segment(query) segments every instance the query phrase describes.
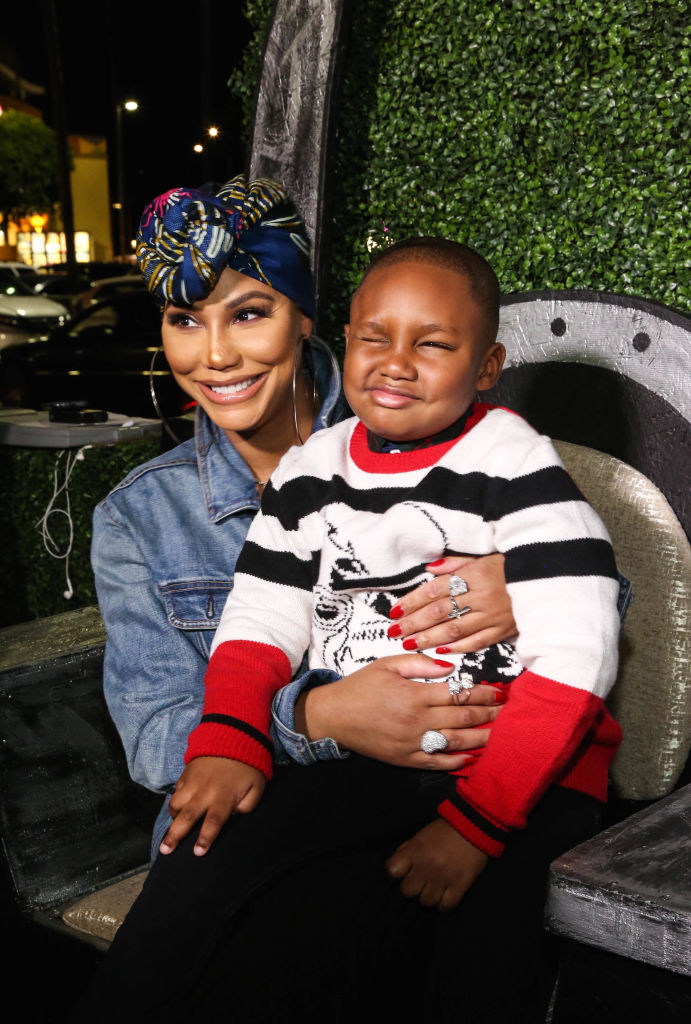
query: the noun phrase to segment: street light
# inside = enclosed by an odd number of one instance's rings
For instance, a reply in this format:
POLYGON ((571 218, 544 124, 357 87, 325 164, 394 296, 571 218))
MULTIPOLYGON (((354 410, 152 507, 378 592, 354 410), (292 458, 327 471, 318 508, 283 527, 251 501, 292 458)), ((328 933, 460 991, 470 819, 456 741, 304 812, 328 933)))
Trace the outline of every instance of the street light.
POLYGON ((126 252, 126 201, 124 183, 124 164, 122 118, 122 110, 132 112, 138 110, 138 103, 134 100, 128 100, 116 105, 116 154, 117 176, 117 200, 112 207, 118 212, 119 228, 119 247, 120 255, 124 256, 126 252))

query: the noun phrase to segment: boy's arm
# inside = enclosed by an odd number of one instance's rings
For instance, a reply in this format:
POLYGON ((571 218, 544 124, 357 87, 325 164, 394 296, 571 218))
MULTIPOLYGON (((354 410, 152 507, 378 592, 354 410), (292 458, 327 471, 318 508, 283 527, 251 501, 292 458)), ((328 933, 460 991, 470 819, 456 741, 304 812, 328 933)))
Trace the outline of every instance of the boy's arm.
POLYGON ((386 868, 391 877, 402 879, 400 888, 403 895, 411 898, 418 897, 423 905, 445 911, 453 909, 481 873, 488 861, 488 856, 479 850, 441 818, 437 818, 400 846, 386 863, 386 868))
POLYGON ((536 442, 519 475, 507 482, 492 511, 497 547, 505 554, 507 583, 519 632, 517 652, 525 671, 510 685, 510 698, 494 726, 484 753, 459 777, 455 793, 439 806, 440 815, 480 850, 492 856, 500 855, 512 832, 525 826, 527 814, 551 784, 564 781, 605 800, 607 768, 622 735, 603 702, 616 677, 619 624, 617 609, 618 582, 614 558, 604 526, 576 488, 547 438, 536 442))
POLYGON ((169 813, 174 820, 158 849, 163 854, 171 853, 199 819, 204 818, 199 834, 194 846, 194 853, 198 856, 205 854, 232 813, 249 813, 257 806, 266 784, 263 774, 257 770, 239 762, 221 757, 199 757, 186 767, 176 785, 175 791, 169 803, 169 813))
POLYGON ((256 768, 270 779, 274 747, 270 737, 270 706, 274 694, 291 679, 309 645, 314 574, 321 546, 321 537, 309 538, 301 523, 284 524, 275 497, 273 479, 267 484, 262 503, 262 510, 255 518, 237 562, 233 589, 226 604, 212 646, 212 652, 205 678, 205 696, 200 723, 190 736, 185 760, 186 764, 198 757, 219 756, 237 760, 256 768))

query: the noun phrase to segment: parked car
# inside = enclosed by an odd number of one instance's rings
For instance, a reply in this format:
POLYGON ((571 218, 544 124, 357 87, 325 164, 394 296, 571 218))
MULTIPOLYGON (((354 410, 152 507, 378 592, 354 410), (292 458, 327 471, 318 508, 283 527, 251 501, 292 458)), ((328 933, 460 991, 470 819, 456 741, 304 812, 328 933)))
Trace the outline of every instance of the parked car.
MULTIPOLYGON (((80 274, 92 281, 108 277, 139 273, 133 255, 132 260, 122 261, 117 260, 103 261, 94 261, 78 262, 77 266, 80 274)), ((63 274, 67 265, 63 262, 46 265, 44 271, 49 274, 63 274)))
POLYGON ((33 267, 21 261, 0 261, 0 270, 7 270, 30 287, 34 287, 35 284, 42 279, 43 275, 33 267))
POLYGON ((79 272, 75 281, 71 280, 66 273, 42 274, 33 286, 34 292, 66 306, 71 313, 75 313, 74 304, 79 295, 90 288, 93 282, 90 278, 79 272))
POLYGON ((37 294, 7 267, 0 267, 0 349, 25 343, 46 339, 52 330, 61 326, 69 319, 69 312, 63 305, 37 294))
POLYGON ((145 291, 146 285, 144 280, 139 273, 135 275, 128 274, 92 281, 91 286, 86 288, 74 298, 72 305, 72 312, 76 313, 96 303, 131 290, 145 291))
MULTIPOLYGON (((149 371, 153 355, 160 344, 160 311, 148 292, 130 291, 88 308, 63 327, 54 330, 46 342, 19 345, 0 353, 0 401, 3 405, 37 409, 58 401, 86 401, 89 407, 141 417, 156 417, 149 389, 149 371)), ((188 401, 175 382, 161 352, 156 363, 154 378, 159 403, 166 416, 178 416, 188 401)))

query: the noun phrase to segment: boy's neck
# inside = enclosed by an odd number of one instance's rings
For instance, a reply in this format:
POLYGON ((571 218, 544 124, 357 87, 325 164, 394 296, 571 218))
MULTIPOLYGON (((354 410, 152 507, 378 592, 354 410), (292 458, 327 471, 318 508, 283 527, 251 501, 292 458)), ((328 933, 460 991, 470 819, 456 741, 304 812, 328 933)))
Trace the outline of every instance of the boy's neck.
POLYGON ((406 441, 398 441, 385 438, 375 434, 367 428, 367 440, 370 451, 379 453, 412 451, 429 447, 449 441, 459 436, 463 431, 469 417, 473 410, 474 406, 472 402, 461 417, 434 435, 406 441))

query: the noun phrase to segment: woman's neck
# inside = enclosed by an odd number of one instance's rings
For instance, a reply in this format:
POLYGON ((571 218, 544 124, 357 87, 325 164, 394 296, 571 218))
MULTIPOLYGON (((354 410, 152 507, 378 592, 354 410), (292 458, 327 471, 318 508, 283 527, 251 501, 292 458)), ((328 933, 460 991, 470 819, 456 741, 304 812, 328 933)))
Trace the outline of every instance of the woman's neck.
POLYGON ((301 374, 296 392, 296 412, 294 411, 292 395, 287 396, 280 419, 273 418, 270 423, 262 426, 253 431, 241 432, 226 430, 228 438, 251 470, 260 491, 288 449, 297 444, 304 443, 313 431, 313 425, 319 411, 319 400, 305 376, 301 374), (296 418, 299 437, 296 430, 296 418))

